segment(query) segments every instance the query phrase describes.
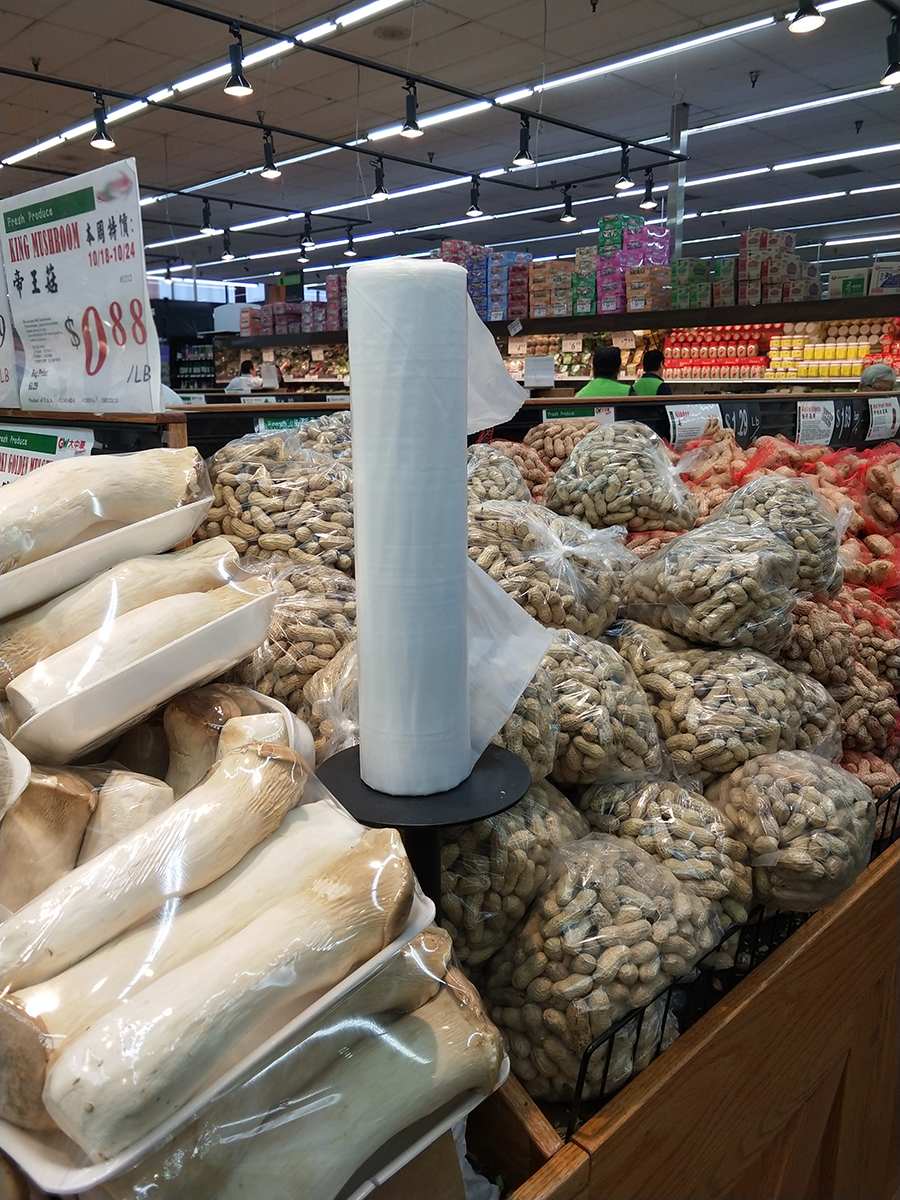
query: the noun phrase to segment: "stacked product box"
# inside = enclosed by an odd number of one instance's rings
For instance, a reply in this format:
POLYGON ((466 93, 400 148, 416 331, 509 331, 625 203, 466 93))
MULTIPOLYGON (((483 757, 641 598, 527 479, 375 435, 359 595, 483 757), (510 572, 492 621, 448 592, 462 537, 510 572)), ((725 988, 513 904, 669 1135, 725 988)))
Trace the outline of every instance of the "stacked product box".
POLYGON ((441 244, 440 257, 443 261, 452 262, 464 266, 467 272, 467 288, 477 312, 484 319, 489 319, 489 282, 491 275, 491 251, 486 246, 455 239, 446 239, 441 244))
POLYGON ((530 253, 509 251, 494 251, 491 256, 488 286, 488 320, 498 321, 525 318, 529 315, 529 270, 532 257, 530 253))
POLYGON ((643 257, 637 249, 626 250, 624 246, 624 234, 643 228, 643 218, 626 214, 612 214, 601 217, 599 224, 597 242, 598 253, 596 263, 596 312, 601 313, 626 312, 626 294, 625 277, 628 266, 643 266, 643 257))
POLYGON ((670 308, 670 268, 666 265, 646 265, 626 268, 626 307, 629 312, 655 311, 670 308))
POLYGON ((594 315, 597 310, 597 267, 598 251, 596 246, 576 247, 572 280, 572 299, 573 315, 594 315))
POLYGON ((573 263, 566 260, 550 260, 544 262, 532 263, 530 269, 530 316, 535 318, 572 316, 572 285, 573 263))
POLYGON ((240 309, 239 316, 239 332, 241 337, 256 336, 261 335, 262 329, 262 321, 260 308, 255 306, 247 306, 240 309))
POLYGON ((302 301, 299 306, 300 310, 300 327, 296 330, 292 328, 289 332, 301 332, 308 333, 326 331, 327 303, 316 301, 302 301))
POLYGON ((665 377, 676 380, 732 380, 765 378, 768 361, 767 354, 770 338, 781 334, 784 326, 769 324, 750 324, 729 326, 708 326, 674 330, 667 336, 664 351, 666 358, 665 377))
POLYGON ((733 306, 737 304, 738 279, 738 261, 737 257, 715 259, 712 264, 712 303, 714 307, 722 307, 733 306))
POLYGON ((325 329, 329 331, 345 329, 347 325, 346 274, 330 274, 325 277, 326 302, 325 329))
POLYGON ((706 259, 684 257, 672 260, 670 267, 671 295, 671 306, 675 309, 704 308, 711 307, 713 302, 712 281, 710 274, 710 264, 706 259))
POLYGON ((818 265, 806 262, 794 252, 795 238, 793 233, 754 227, 741 233, 738 271, 737 304, 759 304, 789 302, 818 299, 822 295, 818 265))
POLYGON ((833 299, 851 296, 878 295, 893 295, 900 294, 900 263, 895 262, 877 263, 872 267, 833 270, 828 273, 828 298, 833 299))

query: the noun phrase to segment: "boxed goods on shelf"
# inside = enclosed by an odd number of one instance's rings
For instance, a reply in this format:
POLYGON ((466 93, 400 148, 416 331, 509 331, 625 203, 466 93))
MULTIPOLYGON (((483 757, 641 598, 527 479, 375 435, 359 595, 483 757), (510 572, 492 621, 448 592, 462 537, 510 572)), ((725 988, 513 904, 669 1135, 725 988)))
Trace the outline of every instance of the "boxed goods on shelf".
POLYGON ((748 324, 737 326, 698 327, 673 330, 666 336, 665 345, 666 364, 665 375, 667 379, 746 379, 763 378, 768 364, 767 351, 770 338, 783 327, 779 325, 748 324))
POLYGON ((872 273, 870 281, 868 294, 873 296, 894 295, 900 295, 900 262, 893 262, 889 263, 876 263, 872 268, 872 273))

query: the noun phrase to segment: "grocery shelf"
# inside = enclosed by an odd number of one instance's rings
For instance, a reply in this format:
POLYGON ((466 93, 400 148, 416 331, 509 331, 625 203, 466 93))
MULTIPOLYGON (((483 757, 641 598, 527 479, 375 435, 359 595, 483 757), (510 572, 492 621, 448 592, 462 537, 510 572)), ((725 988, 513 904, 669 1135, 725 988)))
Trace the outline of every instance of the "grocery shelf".
MULTIPOLYGON (((265 348, 289 345, 315 345, 348 344, 348 334, 346 329, 331 331, 321 331, 310 333, 297 333, 230 337, 229 345, 236 348, 265 348)), ((220 333, 215 336, 222 338, 229 335, 220 333)))

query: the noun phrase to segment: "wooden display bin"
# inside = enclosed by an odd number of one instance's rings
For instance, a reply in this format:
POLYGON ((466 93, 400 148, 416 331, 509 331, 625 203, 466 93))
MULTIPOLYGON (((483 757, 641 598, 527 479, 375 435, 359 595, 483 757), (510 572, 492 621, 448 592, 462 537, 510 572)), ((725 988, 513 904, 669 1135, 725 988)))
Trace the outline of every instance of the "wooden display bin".
POLYGON ((876 859, 842 898, 813 917, 593 1117, 566 1143, 513 1078, 469 1117, 468 1143, 489 1176, 501 1175, 518 1200, 892 1200, 900 1182, 898 1095, 900 1088, 900 1008, 898 996, 900 844, 896 843, 876 859))

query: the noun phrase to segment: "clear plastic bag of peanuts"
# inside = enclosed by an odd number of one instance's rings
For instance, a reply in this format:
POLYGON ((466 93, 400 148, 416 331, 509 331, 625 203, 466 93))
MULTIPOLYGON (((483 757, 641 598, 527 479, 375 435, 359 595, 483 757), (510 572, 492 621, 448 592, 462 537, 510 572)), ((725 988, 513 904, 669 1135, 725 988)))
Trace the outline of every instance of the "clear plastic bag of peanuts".
POLYGON ((506 811, 473 824, 442 829, 442 923, 451 935, 457 957, 468 973, 486 962, 504 943, 547 878, 553 850, 588 834, 589 824, 560 792, 546 781, 533 784, 523 798, 506 811))
POLYGON ((752 886, 748 848, 735 837, 731 823, 701 794, 675 781, 657 780, 595 784, 585 788, 575 802, 595 831, 629 838, 675 875, 685 887, 710 900, 724 927, 746 923, 752 898, 752 886))
POLYGON ((809 912, 835 900, 853 881, 868 863, 874 836, 876 809, 872 795, 859 778, 820 757, 802 752, 781 752, 755 758, 720 780, 708 794, 750 850, 755 897, 759 902, 792 911, 809 912))
POLYGON ((701 645, 750 647, 770 654, 783 644, 791 630, 791 613, 796 600, 791 588, 797 570, 798 554, 762 524, 749 527, 721 519, 683 535, 634 569, 627 581, 627 615, 634 620, 672 632, 701 645))
POLYGON ((476 443, 469 447, 467 453, 467 501, 469 505, 478 504, 488 501, 531 501, 531 493, 515 462, 510 457, 488 444, 476 443))
POLYGON ((746 525, 763 524, 795 550, 798 556, 797 571, 791 586, 799 591, 835 597, 842 584, 843 571, 838 559, 838 547, 850 515, 849 503, 839 512, 808 480, 768 475, 746 484, 733 493, 713 514, 712 521, 725 520, 746 525))
POLYGON ((348 465, 352 464, 351 415, 349 411, 327 413, 327 414, 302 423, 291 430, 288 440, 291 449, 300 448, 327 455, 348 465))
POLYGON ((577 517, 594 527, 623 526, 632 531, 649 530, 685 530, 693 528, 698 518, 697 504, 678 474, 661 439, 645 425, 635 422, 616 422, 611 425, 598 427, 578 442, 567 459, 547 485, 544 502, 555 511, 577 517))
MULTIPOLYGON (((532 1095, 539 1099, 566 1100, 572 1097, 581 1057, 590 1043, 631 1010, 649 1005, 673 980, 685 976, 722 936, 721 925, 708 900, 691 892, 630 839, 592 834, 559 850, 557 867, 532 903, 521 925, 490 963, 482 991, 492 1019, 501 1030, 509 1048, 512 1069, 532 1095)), ((585 1098, 598 1095, 604 1056, 597 1055, 587 1076, 585 1098)))
POLYGON ((567 631, 559 631, 546 654, 542 665, 549 675, 554 689, 556 713, 559 726, 556 759, 551 776, 561 786, 592 783, 598 780, 632 779, 659 772, 662 762, 658 734, 647 700, 630 667, 616 651, 601 642, 567 631))

